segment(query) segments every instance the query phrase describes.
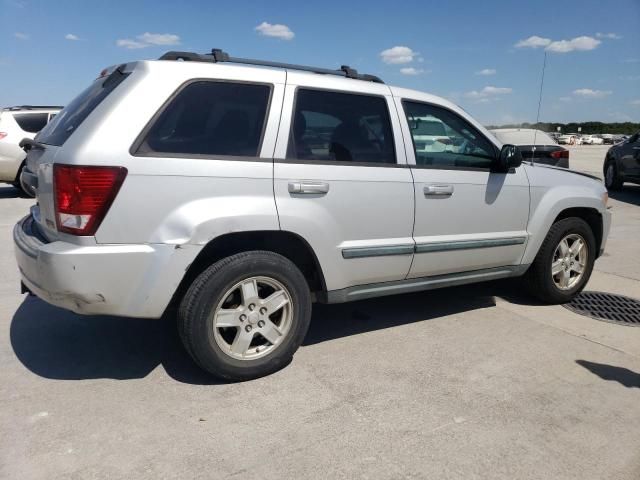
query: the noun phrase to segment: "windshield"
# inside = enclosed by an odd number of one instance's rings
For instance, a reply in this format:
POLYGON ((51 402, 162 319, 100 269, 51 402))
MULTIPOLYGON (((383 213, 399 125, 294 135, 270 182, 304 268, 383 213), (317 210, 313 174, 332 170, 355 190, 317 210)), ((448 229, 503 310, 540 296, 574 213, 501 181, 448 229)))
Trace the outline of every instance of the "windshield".
POLYGON ((51 145, 60 146, 67 140, 78 127, 103 100, 130 74, 122 73, 120 66, 108 76, 98 79, 90 86, 79 95, 50 121, 40 132, 36 137, 37 142, 51 145))

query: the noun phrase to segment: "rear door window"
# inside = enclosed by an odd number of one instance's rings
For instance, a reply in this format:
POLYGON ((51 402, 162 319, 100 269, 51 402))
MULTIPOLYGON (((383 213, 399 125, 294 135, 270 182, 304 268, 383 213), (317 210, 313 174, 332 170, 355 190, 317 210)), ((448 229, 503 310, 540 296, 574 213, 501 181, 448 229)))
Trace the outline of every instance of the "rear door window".
POLYGON ((271 89, 269 85, 210 81, 197 81, 186 85, 164 108, 143 137, 136 153, 155 157, 160 154, 186 156, 198 155, 252 157, 258 157, 269 105, 271 89))
POLYGON ((37 133, 47 124, 48 118, 48 113, 17 113, 13 115, 16 121, 21 129, 26 132, 33 133, 37 133))
POLYGON ((378 163, 391 164, 396 163, 394 141, 387 103, 385 97, 308 89, 299 89, 296 98, 293 121, 288 146, 287 159, 360 163, 378 163))
POLYGON ((61 146, 100 103, 119 85, 125 80, 129 73, 123 73, 120 67, 106 77, 98 79, 78 96, 51 120, 40 133, 37 138, 38 142, 51 145, 61 146))

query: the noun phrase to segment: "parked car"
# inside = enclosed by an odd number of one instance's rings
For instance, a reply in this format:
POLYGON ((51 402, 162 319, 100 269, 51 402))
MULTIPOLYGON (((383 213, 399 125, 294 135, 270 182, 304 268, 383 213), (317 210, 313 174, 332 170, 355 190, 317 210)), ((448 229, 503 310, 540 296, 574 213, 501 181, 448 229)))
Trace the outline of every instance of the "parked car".
POLYGON ((600 137, 596 135, 583 135, 581 139, 581 143, 587 145, 599 145, 603 144, 603 138, 600 137))
POLYGON ((14 228, 15 252, 24 288, 51 304, 79 313, 158 318, 175 304, 180 334, 188 352, 202 369, 226 379, 244 380, 272 373, 290 362, 309 327, 312 301, 334 303, 524 275, 530 290, 545 303, 565 303, 583 289, 606 242, 610 223, 606 189, 598 178, 552 167, 524 165, 517 147, 502 143, 460 107, 434 95, 386 85, 379 78, 346 67, 330 70, 231 57, 217 49, 208 55, 171 51, 156 61, 132 62, 108 69, 33 139, 22 142, 29 151, 23 178, 37 193, 37 204, 14 228), (444 124, 451 148, 437 152, 416 150, 414 136, 422 135, 417 119, 435 118, 444 124))
POLYGON ((608 190, 618 190, 622 188, 624 182, 628 182, 640 184, 640 131, 626 140, 611 147, 608 151, 605 158, 603 168, 605 179, 605 184, 608 190))
POLYGON ((615 143, 615 139, 614 135, 610 134, 603 134, 601 135, 603 142, 603 144, 613 144, 615 143))
POLYGON ((558 144, 571 145, 577 145, 581 144, 581 139, 579 135, 575 134, 563 134, 565 135, 561 135, 558 139, 558 144))
POLYGON ((536 163, 552 165, 567 168, 569 168, 569 151, 556 143, 549 135, 542 131, 533 129, 508 128, 490 130, 497 138, 501 142, 505 144, 512 144, 517 145, 521 152, 524 160, 536 163))
POLYGON ((23 189, 20 183, 20 175, 26 155, 23 149, 19 147, 19 142, 24 138, 33 138, 62 107, 42 106, 17 106, 0 109, 0 183, 10 183, 27 194, 31 194, 23 189))

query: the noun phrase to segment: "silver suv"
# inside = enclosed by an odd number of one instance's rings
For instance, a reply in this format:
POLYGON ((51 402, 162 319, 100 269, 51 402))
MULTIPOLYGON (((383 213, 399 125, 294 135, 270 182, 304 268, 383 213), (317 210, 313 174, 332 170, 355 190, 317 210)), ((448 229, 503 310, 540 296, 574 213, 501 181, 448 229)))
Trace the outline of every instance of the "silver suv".
POLYGON ((159 60, 128 63, 107 70, 57 116, 35 139, 22 141, 29 154, 23 180, 37 191, 37 205, 14 228, 15 251, 25 290, 51 303, 78 313, 160 318, 170 305, 176 305, 179 329, 186 348, 200 367, 222 378, 240 380, 270 374, 288 363, 306 335, 313 301, 334 303, 523 275, 534 293, 545 302, 560 303, 573 298, 587 283, 596 258, 602 254, 610 223, 606 190, 599 179, 563 169, 523 163, 516 146, 502 144, 459 106, 429 94, 385 85, 380 79, 347 68, 329 70, 230 57, 217 49, 208 54, 169 52, 159 60), (424 136, 421 132, 437 123, 438 133, 424 136))

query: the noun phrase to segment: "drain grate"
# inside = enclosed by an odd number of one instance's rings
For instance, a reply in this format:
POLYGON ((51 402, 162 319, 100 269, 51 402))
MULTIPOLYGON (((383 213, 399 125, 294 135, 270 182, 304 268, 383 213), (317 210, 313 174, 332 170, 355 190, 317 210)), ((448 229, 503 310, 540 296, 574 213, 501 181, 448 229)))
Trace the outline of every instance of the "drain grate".
POLYGON ((576 313, 600 320, 630 326, 640 326, 640 301, 632 298, 620 295, 602 292, 582 292, 575 297, 572 301, 564 305, 564 307, 576 313))

